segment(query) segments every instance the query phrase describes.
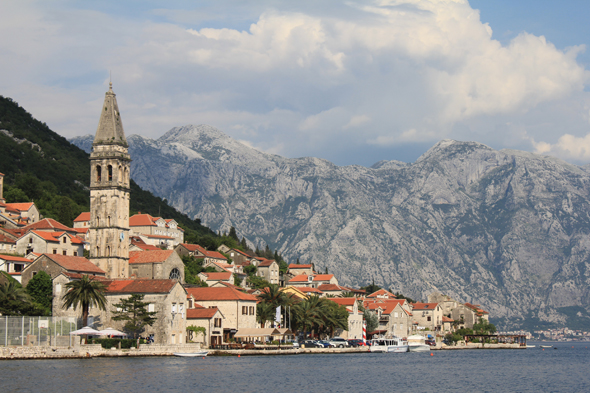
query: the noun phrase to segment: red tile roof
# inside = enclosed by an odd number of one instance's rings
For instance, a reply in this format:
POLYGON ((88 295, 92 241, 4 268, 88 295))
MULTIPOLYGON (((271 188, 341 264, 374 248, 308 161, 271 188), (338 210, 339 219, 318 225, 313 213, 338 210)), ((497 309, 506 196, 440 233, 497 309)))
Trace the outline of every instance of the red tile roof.
POLYGON ((301 274, 292 278, 288 281, 289 283, 294 282, 308 282, 308 277, 310 277, 306 274, 301 274))
POLYGON ((169 293, 178 282, 177 280, 163 279, 132 279, 130 280, 114 280, 106 282, 106 292, 109 293, 169 293))
POLYGON ((212 287, 206 288, 187 288, 188 295, 190 295, 197 301, 234 301, 239 300, 252 301, 256 302, 258 299, 254 296, 240 291, 234 288, 228 287, 212 287))
POLYGON ((442 320, 443 324, 445 322, 451 322, 455 321, 451 318, 444 316, 443 315, 442 320))
POLYGON ((8 261, 15 262, 32 263, 32 261, 26 258, 22 257, 14 256, 10 255, 6 255, 0 254, 0 259, 3 260, 8 261))
POLYGON ((63 231, 74 232, 74 230, 64 225, 53 219, 49 218, 44 219, 39 221, 35 223, 28 225, 22 229, 26 231, 33 229, 37 230, 42 229, 48 229, 59 230, 63 231))
POLYGON ((227 260, 227 258, 222 254, 216 251, 212 251, 204 250, 203 254, 204 253, 206 257, 217 259, 227 260))
POLYGON ((211 319, 218 312, 218 308, 214 307, 216 308, 202 308, 188 309, 187 312, 186 318, 189 319, 211 319))
MULTIPOLYGON (((60 274, 62 274, 73 279, 81 279, 83 275, 83 274, 67 272, 65 271, 60 274)), ((109 279, 103 276, 92 275, 88 275, 91 280, 95 280, 104 281, 109 279)))
POLYGON ((44 240, 46 241, 55 242, 59 243, 59 240, 55 237, 52 235, 54 234, 53 232, 49 232, 39 231, 34 230, 30 232, 40 237, 44 240))
POLYGON ((131 244, 145 251, 161 251, 161 249, 156 246, 146 244, 142 242, 142 243, 132 241, 131 244))
POLYGON ((352 297, 348 298, 329 298, 327 299, 335 302, 336 303, 345 306, 353 306, 354 304, 357 300, 355 297, 352 297))
POLYGON ((397 298, 395 295, 388 291, 384 289, 381 289, 377 291, 366 296, 368 297, 366 298, 382 297, 386 296, 389 298, 397 298))
POLYGON ((181 247, 182 246, 188 250, 189 252, 193 252, 198 251, 202 253, 204 253, 205 249, 199 245, 195 244, 191 244, 181 243, 181 247))
POLYGON ((172 250, 152 250, 148 251, 134 251, 129 253, 129 264, 150 263, 162 263, 170 257, 174 251, 172 250))
POLYGON ((216 281, 225 281, 230 280, 232 276, 232 272, 202 272, 201 274, 205 275, 207 278, 207 280, 216 281))
POLYGON ((87 259, 83 257, 72 256, 68 256, 56 254, 42 254, 52 260, 59 265, 65 269, 71 272, 81 272, 85 273, 106 274, 104 271, 95 265, 87 259))
POLYGON ((318 286, 318 289, 322 291, 322 292, 331 291, 344 291, 346 292, 348 288, 340 287, 339 285, 333 284, 323 284, 318 286))
POLYGON ((312 269, 312 265, 310 264, 289 264, 288 269, 312 269))
POLYGON ((154 219, 151 215, 147 214, 138 214, 131 216, 129 219, 129 225, 130 227, 139 226, 156 226, 155 222, 154 224, 154 219))
POLYGON ((322 294, 324 293, 320 290, 316 288, 308 287, 297 287, 298 290, 304 293, 313 293, 322 294))
POLYGON ((16 241, 11 238, 10 238, 5 235, 0 233, 0 243, 3 243, 16 244, 16 241))
POLYGON ((334 276, 333 274, 317 274, 315 275, 314 276, 313 281, 327 281, 331 280, 334 276))
POLYGON ((26 211, 30 209, 34 204, 33 202, 29 202, 27 203, 6 203, 6 206, 17 210, 20 211, 26 211))
POLYGON ((161 235, 144 235, 148 238, 163 239, 174 239, 173 237, 161 235))
POLYGON ((273 263, 277 263, 276 262, 275 260, 271 260, 263 258, 262 257, 262 262, 257 266, 262 267, 268 267, 272 265, 273 263))
POLYGON ((82 212, 75 220, 74 218, 74 222, 81 222, 90 221, 90 212, 82 212))

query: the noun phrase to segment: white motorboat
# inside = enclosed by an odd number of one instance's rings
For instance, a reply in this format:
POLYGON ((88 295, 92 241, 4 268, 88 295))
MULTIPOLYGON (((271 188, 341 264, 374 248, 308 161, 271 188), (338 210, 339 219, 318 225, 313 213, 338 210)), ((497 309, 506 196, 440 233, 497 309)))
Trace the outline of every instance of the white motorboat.
POLYGON ((408 351, 408 344, 403 338, 395 337, 384 337, 374 338, 371 341, 370 352, 379 352, 383 353, 392 352, 396 353, 408 351))
POLYGON ((174 356, 183 357, 203 357, 207 356, 208 352, 209 351, 199 351, 201 352, 182 353, 173 353, 174 356))
POLYGON ((424 337, 420 335, 413 335, 408 337, 407 336, 407 340, 408 348, 409 352, 426 352, 431 350, 430 345, 426 344, 425 341, 425 337, 424 337))

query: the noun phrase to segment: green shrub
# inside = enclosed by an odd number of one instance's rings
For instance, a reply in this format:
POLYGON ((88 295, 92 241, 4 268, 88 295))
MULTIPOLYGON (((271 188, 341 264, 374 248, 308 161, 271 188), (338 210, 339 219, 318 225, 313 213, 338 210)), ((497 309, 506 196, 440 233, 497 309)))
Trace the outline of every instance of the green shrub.
MULTIPOLYGON (((93 339, 92 342, 94 344, 101 344, 102 348, 109 349, 114 347, 117 348, 119 343, 121 343, 121 349, 137 348, 137 340, 133 339, 129 339, 107 338, 102 339, 93 339)), ((139 344, 144 344, 145 340, 141 339, 139 344)))

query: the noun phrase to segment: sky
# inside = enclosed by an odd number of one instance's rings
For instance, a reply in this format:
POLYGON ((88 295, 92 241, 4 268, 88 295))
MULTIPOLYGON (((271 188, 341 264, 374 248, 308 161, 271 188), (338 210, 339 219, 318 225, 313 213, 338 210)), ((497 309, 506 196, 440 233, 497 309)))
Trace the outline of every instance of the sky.
POLYGON ((337 164, 369 166, 383 159, 412 162, 441 139, 481 142, 495 149, 518 149, 557 157, 576 164, 590 164, 590 26, 590 2, 579 0, 550 1, 546 0, 388 0, 374 1, 260 0, 256 1, 204 0, 200 1, 104 0, 99 2, 64 0, 42 1, 0 1, 0 95, 10 97, 65 138, 95 133, 109 77, 116 93, 126 135, 137 134, 156 139, 175 126, 207 124, 256 149, 287 157, 315 156, 337 164))

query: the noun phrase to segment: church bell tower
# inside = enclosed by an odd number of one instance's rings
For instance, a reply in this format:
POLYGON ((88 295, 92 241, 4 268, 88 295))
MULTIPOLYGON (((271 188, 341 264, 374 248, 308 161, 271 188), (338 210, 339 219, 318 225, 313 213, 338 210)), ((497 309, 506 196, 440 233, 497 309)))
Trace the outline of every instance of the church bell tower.
POLYGON ((90 157, 91 170, 90 189, 90 226, 88 234, 88 238, 90 245, 90 261, 106 272, 108 278, 127 278, 129 274, 129 208, 130 186, 130 157, 116 98, 110 82, 109 90, 106 94, 90 157))

